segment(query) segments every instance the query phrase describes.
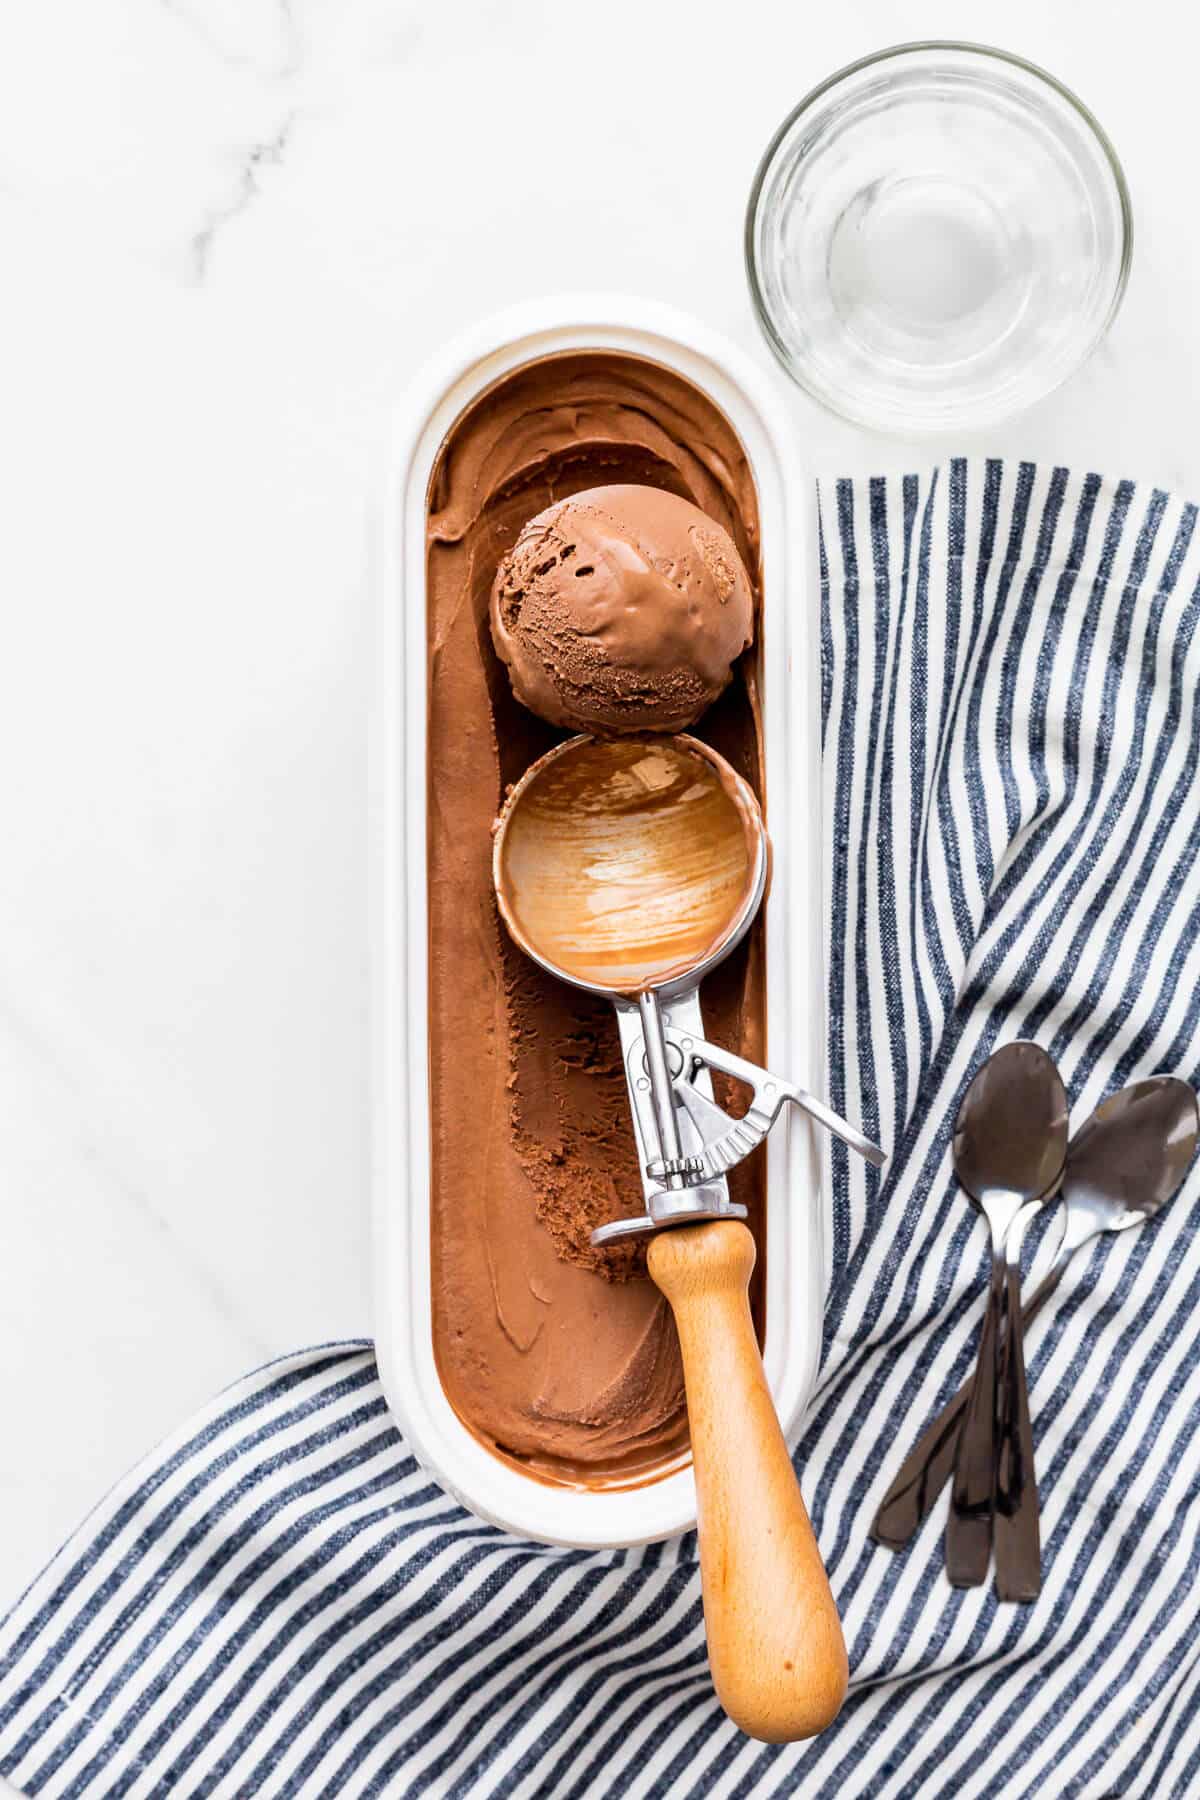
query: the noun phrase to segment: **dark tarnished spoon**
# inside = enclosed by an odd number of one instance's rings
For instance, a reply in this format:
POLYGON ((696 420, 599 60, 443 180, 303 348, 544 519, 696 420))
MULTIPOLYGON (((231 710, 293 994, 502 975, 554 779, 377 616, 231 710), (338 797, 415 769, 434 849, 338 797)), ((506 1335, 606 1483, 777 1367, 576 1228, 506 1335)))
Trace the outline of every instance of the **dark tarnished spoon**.
POLYGON ((1000 1345, 997 1360, 997 1410, 993 1522, 993 1542, 997 1596, 1002 1600, 1030 1604, 1041 1592, 1040 1517, 1035 1476, 1033 1440, 1026 1376, 1020 1294, 1020 1258, 1025 1227, 1045 1202, 1033 1201, 1019 1212, 1005 1239, 1006 1293, 1000 1345))
MULTIPOLYGON (((978 1586, 986 1577, 991 1556, 997 1451, 997 1350, 1003 1323, 1007 1277, 1004 1242, 1013 1221, 1026 1203, 1045 1196, 1059 1184, 1069 1137, 1066 1093, 1055 1066, 1045 1051, 1033 1043, 1015 1042, 998 1049, 975 1076, 961 1103, 954 1133, 954 1165, 957 1178, 987 1219, 991 1236, 991 1274, 974 1380, 956 1447, 954 1481, 946 1537, 946 1568, 953 1586, 978 1586)), ((1030 1434, 1022 1365, 1009 1361, 1012 1429, 1021 1442, 1030 1434)))
MULTIPOLYGON (((1065 1223, 1052 1265, 1020 1313, 1026 1331, 1055 1292, 1074 1253, 1101 1233, 1123 1231, 1154 1217, 1176 1194, 1192 1160, 1200 1130, 1195 1092, 1188 1084, 1172 1076, 1153 1076, 1121 1090, 1100 1105, 1071 1142, 1061 1189, 1065 1223)), ((955 1445, 971 1389, 965 1383, 914 1446, 880 1504, 870 1533, 874 1541, 895 1551, 907 1547, 932 1509, 953 1468, 955 1445)))

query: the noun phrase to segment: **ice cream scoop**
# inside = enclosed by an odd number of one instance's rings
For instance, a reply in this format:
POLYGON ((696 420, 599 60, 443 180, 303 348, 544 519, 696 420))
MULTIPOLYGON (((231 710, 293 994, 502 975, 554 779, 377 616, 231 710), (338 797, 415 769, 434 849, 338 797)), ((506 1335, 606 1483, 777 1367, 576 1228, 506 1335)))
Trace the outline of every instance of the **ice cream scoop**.
POLYGON ((599 1228, 593 1242, 649 1231, 648 1271, 672 1307, 681 1349, 694 1466, 706 1632, 714 1687, 731 1718, 750 1735, 781 1743, 812 1735, 833 1720, 846 1687, 847 1661, 838 1615, 768 1389, 746 1295, 756 1250, 741 1207, 730 1204, 724 1172, 762 1141, 786 1099, 804 1107, 877 1161, 881 1153, 799 1089, 703 1040, 698 980, 740 940, 761 902, 767 878, 767 836, 752 792, 714 750, 687 737, 598 740, 580 737, 558 746, 531 768, 510 794, 497 824, 492 866, 500 911, 517 943, 544 967, 576 986, 610 995, 617 1007, 639 1153, 646 1176, 647 1215, 599 1228), (751 1086, 751 1107, 736 1121, 715 1106, 707 1069, 722 1068, 751 1086))
POLYGON ((546 508, 528 521, 497 570, 490 598, 491 633, 518 700, 557 727, 600 734, 684 731, 717 699, 730 680, 732 665, 754 638, 753 595, 748 575, 729 533, 686 498, 656 487, 626 484, 590 489, 546 508))

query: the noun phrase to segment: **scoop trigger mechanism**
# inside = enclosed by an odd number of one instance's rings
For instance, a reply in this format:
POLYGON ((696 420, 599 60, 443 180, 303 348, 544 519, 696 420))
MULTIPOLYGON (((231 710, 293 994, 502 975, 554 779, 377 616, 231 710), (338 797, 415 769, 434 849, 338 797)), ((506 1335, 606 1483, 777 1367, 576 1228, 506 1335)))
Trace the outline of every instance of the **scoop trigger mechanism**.
POLYGON ((646 1211, 641 1217, 608 1223, 591 1232, 593 1244, 600 1245, 680 1223, 746 1216, 746 1209, 731 1200, 726 1175, 762 1143, 786 1104, 795 1105, 877 1167, 885 1160, 878 1147, 803 1089, 705 1039, 697 988, 671 997, 652 991, 617 1005, 630 1103, 642 1172, 646 1211), (750 1104, 739 1118, 727 1112, 715 1101, 711 1078, 713 1070, 739 1082, 750 1089, 750 1104))

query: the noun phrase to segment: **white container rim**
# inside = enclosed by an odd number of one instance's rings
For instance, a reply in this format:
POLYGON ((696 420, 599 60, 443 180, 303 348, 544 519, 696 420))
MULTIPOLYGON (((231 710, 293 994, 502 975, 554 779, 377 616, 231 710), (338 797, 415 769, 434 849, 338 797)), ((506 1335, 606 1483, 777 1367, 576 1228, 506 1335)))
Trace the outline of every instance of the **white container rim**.
MULTIPOLYGON (((695 1491, 690 1465, 637 1487, 595 1489, 545 1483, 490 1453, 455 1415, 440 1385, 432 1342, 425 827, 425 509, 429 476, 447 430, 472 400, 509 372, 545 355, 601 349, 646 358, 681 373, 722 410, 742 442, 756 486, 760 513, 763 597, 762 688, 767 817, 774 850, 772 886, 766 905, 768 1059, 793 1078, 824 1091, 824 1033, 816 607, 811 591, 815 489, 800 473, 785 412, 756 367, 720 335, 669 306, 625 296, 581 295, 525 302, 474 325, 425 366, 392 415, 372 524, 372 564, 378 651, 371 731, 370 873, 371 915, 373 1295, 378 1366, 389 1404, 415 1455, 456 1498, 485 1520, 525 1538, 571 1548, 617 1548, 671 1537, 695 1524, 695 1491)), ((768 1147, 764 1365, 786 1435, 794 1433, 815 1380, 820 1346, 824 1276, 820 1197, 821 1159, 807 1122, 797 1116, 775 1129, 768 1147)))

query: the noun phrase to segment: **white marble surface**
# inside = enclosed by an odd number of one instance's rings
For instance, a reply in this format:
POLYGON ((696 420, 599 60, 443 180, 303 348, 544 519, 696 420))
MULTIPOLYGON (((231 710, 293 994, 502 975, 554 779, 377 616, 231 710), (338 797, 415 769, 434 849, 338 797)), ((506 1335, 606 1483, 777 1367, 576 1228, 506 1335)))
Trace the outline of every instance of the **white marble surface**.
MULTIPOLYGON (((496 306, 554 288, 631 290, 688 307, 771 363, 756 338, 739 261, 742 207, 758 153, 781 116, 813 80, 854 55, 925 31, 1004 42, 1055 69, 1093 104, 1119 145, 1135 196, 1137 243, 1131 289, 1109 343, 1065 392, 987 442, 1000 450, 1075 460, 1200 491, 1200 226, 1196 203, 1190 9, 1162 0, 1130 10, 1109 0, 804 5, 700 0, 439 0, 43 0, 9 10, 0 28, 0 227, 5 247, 0 355, 0 770, 0 1353, 5 1371, 0 1459, 0 1604, 12 1595, 117 1473, 214 1389, 277 1351, 368 1328, 364 738, 368 671, 363 509, 376 444, 395 392, 446 334, 496 306)), ((874 443, 793 396, 796 429, 816 462, 852 467, 929 455, 874 443)))

